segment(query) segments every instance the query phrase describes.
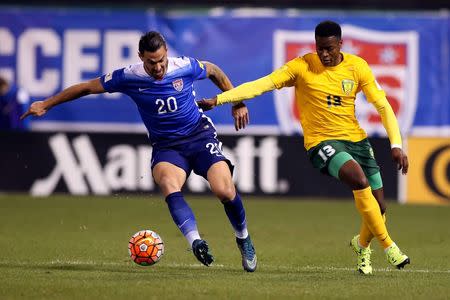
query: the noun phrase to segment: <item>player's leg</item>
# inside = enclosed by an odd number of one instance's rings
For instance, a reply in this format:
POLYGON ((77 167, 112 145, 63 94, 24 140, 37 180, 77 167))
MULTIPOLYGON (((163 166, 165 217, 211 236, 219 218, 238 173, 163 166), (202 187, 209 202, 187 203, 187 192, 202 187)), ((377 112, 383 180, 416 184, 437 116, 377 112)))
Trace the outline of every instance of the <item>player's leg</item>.
MULTIPOLYGON (((381 176, 377 184, 377 176, 371 176, 380 171, 373 157, 373 152, 371 147, 367 140, 356 143, 341 141, 329 140, 331 141, 324 141, 308 151, 308 155, 314 167, 318 168, 323 172, 332 176, 346 183, 354 190, 355 202, 358 209, 363 217, 363 221, 371 233, 378 233, 377 237, 386 247, 394 245, 390 239, 380 211, 380 206, 372 193, 369 183, 374 186, 377 190, 382 187, 381 176), (363 165, 364 169, 360 166, 363 165)), ((362 246, 359 242, 359 236, 355 236, 351 242, 352 247, 358 255, 358 269, 361 273, 368 274, 372 273, 372 269, 370 259, 371 250, 362 246)), ((374 193, 380 196, 380 190, 374 193)))
POLYGON ((392 240, 389 235, 378 203, 373 194, 367 179, 360 165, 354 160, 346 161, 339 170, 339 176, 340 180, 350 186, 353 191, 356 206, 362 217, 364 222, 372 233, 378 240, 385 251, 387 258, 390 263, 398 268, 402 268, 410 262, 409 258, 401 252, 397 245, 392 240))
POLYGON ((196 221, 193 212, 184 198, 181 189, 186 179, 186 174, 184 170, 168 162, 159 162, 153 169, 153 175, 155 182, 160 188, 165 198, 171 215, 175 223, 186 238, 189 244, 192 245, 193 241, 200 238, 197 227, 196 221))
POLYGON ((244 269, 249 272, 255 272, 257 265, 257 259, 255 250, 247 229, 246 216, 244 207, 240 196, 236 191, 232 178, 230 169, 228 165, 225 161, 219 161, 214 164, 208 169, 207 176, 208 181, 210 184, 212 192, 219 198, 223 205, 227 216, 235 232, 236 241, 242 257, 242 264, 244 269))
MULTIPOLYGON (((347 148, 352 156, 362 168, 372 190, 372 193, 378 204, 384 223, 386 222, 385 212, 386 210, 386 204, 384 200, 383 185, 381 175, 379 171, 379 167, 376 161, 370 142, 366 139, 363 140, 355 143, 348 143, 347 148)), ((385 248, 386 255, 390 263, 396 267, 400 268, 409 263, 409 258, 401 252, 394 242, 390 247, 385 248)), ((364 247, 369 246, 370 241, 374 236, 370 228, 370 224, 363 222, 359 239, 360 244, 364 247)))
MULTIPOLYGON (((372 273, 373 270, 371 262, 371 255, 372 251, 368 245, 366 246, 361 245, 360 240, 360 235, 356 235, 351 241, 350 244, 352 248, 357 255, 357 270, 362 274, 368 275, 372 273)), ((341 171, 343 166, 349 162, 353 162, 359 167, 358 163, 354 160, 352 156, 348 153, 346 149, 342 149, 331 158, 328 167, 328 173, 339 180, 343 181, 341 177, 341 171)), ((366 178, 361 168, 361 172, 356 173, 352 174, 351 181, 362 181, 366 178)), ((362 220, 362 229, 369 228, 364 218, 362 220)), ((361 182, 361 186, 363 186, 367 183, 361 182)), ((369 231, 370 235, 371 233, 370 229, 369 231)))
POLYGON ((242 263, 245 270, 251 272, 256 271, 257 261, 255 250, 249 234, 248 234, 245 211, 240 195, 237 192, 232 179, 232 173, 233 167, 228 159, 222 154, 221 143, 213 136, 212 136, 196 142, 191 145, 192 161, 193 169, 195 173, 202 176, 208 180, 212 191, 222 202, 227 216, 235 232, 237 244, 242 256, 242 263))
MULTIPOLYGON (((355 159, 362 168, 372 190, 372 193, 376 200, 380 208, 381 213, 385 223, 385 216, 386 204, 384 200, 383 184, 380 172, 380 169, 376 161, 372 147, 367 139, 361 140, 363 141, 353 143, 349 142, 347 144, 347 150, 351 156, 355 159)), ((370 243, 374 236, 365 222, 362 221, 359 237, 359 243, 362 247, 366 248, 370 246, 370 243)))
POLYGON ((362 216, 364 221, 383 247, 386 248, 390 246, 393 242, 390 237, 385 226, 379 206, 377 201, 373 195, 371 188, 365 175, 360 165, 355 160, 350 159, 341 166, 339 170, 339 176, 340 180, 348 185, 353 191, 357 209, 362 216))
POLYGON ((188 161, 176 151, 170 150, 163 150, 153 149, 153 165, 152 172, 155 182, 160 188, 164 196, 173 220, 192 248, 197 259, 205 265, 210 265, 213 261, 213 257, 209 251, 207 243, 200 237, 194 213, 184 198, 181 189, 185 182, 187 176, 190 172, 188 161))
MULTIPOLYGON (((359 234, 353 237, 350 243, 350 245, 355 253, 357 254, 357 268, 360 273, 367 275, 372 273, 371 255, 372 253, 370 246, 371 241, 374 237, 368 226, 363 218, 361 221, 361 225, 359 234)), ((386 208, 383 191, 381 177, 378 170, 377 173, 368 177, 370 187, 372 188, 372 193, 376 200, 380 208, 380 213, 381 211, 383 219, 385 222, 385 217, 384 213, 386 208)))
POLYGON ((243 206, 242 201, 232 181, 231 173, 228 164, 224 161, 219 161, 212 165, 208 170, 207 175, 207 179, 214 194, 220 200, 224 206, 225 211, 233 228, 234 228, 236 237, 241 238, 246 238, 248 235, 245 216, 245 210, 243 206))
MULTIPOLYGON (((382 186, 381 188, 377 188, 372 183, 370 179, 371 177, 369 177, 369 183, 372 189, 372 193, 377 201, 383 218, 383 220, 386 224, 386 204, 384 198, 384 192, 382 186)), ((361 225, 360 232, 358 237, 358 241, 359 245, 365 248, 371 247, 370 246, 371 241, 374 237, 374 236, 367 225, 363 220, 361 225)), ((373 175, 372 177, 379 176, 380 176, 378 172, 378 175, 373 175)))

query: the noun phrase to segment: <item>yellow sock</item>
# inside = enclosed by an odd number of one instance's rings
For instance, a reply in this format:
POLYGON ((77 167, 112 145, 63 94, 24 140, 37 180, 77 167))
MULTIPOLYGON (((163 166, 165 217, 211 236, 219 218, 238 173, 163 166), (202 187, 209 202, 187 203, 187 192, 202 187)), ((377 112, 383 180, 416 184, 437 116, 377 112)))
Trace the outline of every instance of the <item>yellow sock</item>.
MULTIPOLYGON (((361 228, 360 227, 359 243, 362 247, 366 248, 370 246, 370 243, 374 236, 364 221, 362 221, 361 228)), ((386 217, 384 213, 382 216, 384 223, 386 223, 386 217)))
POLYGON ((372 193, 370 186, 366 188, 361 190, 354 190, 353 192, 356 206, 361 215, 363 219, 364 223, 366 223, 371 233, 377 238, 384 249, 390 246, 393 242, 389 236, 379 208, 379 206, 375 198, 372 193))

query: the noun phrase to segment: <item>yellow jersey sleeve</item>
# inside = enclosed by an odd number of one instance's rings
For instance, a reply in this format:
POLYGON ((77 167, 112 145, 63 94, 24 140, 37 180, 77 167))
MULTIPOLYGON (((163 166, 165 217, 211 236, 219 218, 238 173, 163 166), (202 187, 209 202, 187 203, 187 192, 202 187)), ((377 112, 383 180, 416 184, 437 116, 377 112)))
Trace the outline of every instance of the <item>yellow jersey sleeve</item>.
POLYGON ((232 89, 217 95, 217 105, 221 105, 227 103, 233 102, 237 102, 248 99, 253 98, 265 92, 275 89, 274 83, 272 81, 269 76, 266 76, 250 82, 244 83, 232 89))
POLYGON ((294 86, 300 69, 301 64, 299 61, 300 57, 296 59, 292 60, 273 72, 269 75, 276 88, 279 89, 286 87, 294 86))
POLYGON ((293 86, 295 83, 299 68, 298 59, 294 59, 268 75, 253 81, 244 83, 237 87, 217 95, 217 105, 233 102, 237 102, 248 99, 253 98, 271 90, 278 89, 288 86, 293 86))
POLYGON ((391 148, 395 147, 400 148, 402 147, 402 140, 397 120, 391 106, 386 98, 385 93, 376 81, 369 67, 365 61, 360 66, 359 73, 362 90, 368 101, 374 105, 380 115, 383 125, 386 131, 389 138, 391 144, 391 148))
POLYGON ((376 100, 386 96, 385 93, 376 81, 374 76, 369 66, 365 60, 361 59, 358 65, 359 84, 365 95, 369 103, 371 103, 376 100))

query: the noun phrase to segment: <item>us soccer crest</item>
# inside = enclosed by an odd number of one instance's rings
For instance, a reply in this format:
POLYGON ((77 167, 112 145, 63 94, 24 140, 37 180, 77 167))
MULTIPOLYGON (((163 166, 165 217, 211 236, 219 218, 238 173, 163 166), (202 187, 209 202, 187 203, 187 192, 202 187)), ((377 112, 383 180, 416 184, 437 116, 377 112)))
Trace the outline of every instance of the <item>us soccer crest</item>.
MULTIPOLYGON (((418 62, 419 56, 418 33, 414 31, 398 31, 392 32, 371 30, 350 25, 342 25, 342 32, 343 45, 341 51, 359 56, 366 60, 371 68, 378 85, 386 92, 386 96, 396 114, 402 133, 407 133, 411 127, 415 115, 418 95, 418 62)), ((310 52, 315 53, 314 31, 296 31, 276 30, 274 34, 273 42, 275 51, 274 56, 274 69, 277 69, 289 61, 310 52)), ((294 88, 284 88, 274 92, 275 97, 274 102, 276 109, 280 131, 285 134, 292 134, 302 132, 299 122, 301 111, 296 105, 294 88)), ((361 125, 369 135, 386 135, 380 116, 372 104, 368 103, 362 92, 357 94, 356 101, 356 115, 361 125)), ((356 88, 356 83, 351 80, 342 80, 341 85, 342 90, 346 95, 356 88)))
POLYGON ((172 84, 175 90, 179 92, 182 91, 183 87, 183 81, 180 77, 180 79, 178 79, 172 82, 172 84))

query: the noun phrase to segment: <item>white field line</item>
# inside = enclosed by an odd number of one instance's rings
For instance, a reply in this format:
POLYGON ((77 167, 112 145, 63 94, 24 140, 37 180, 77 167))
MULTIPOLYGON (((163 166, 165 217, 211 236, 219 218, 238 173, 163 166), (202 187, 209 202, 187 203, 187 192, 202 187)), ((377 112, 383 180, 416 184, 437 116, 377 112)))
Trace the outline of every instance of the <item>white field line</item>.
MULTIPOLYGON (((293 272, 298 271, 331 271, 356 272, 356 268, 342 267, 338 267, 306 266, 299 267, 279 266, 274 267, 272 266, 260 266, 260 270, 269 270, 274 271, 278 270, 283 271, 289 271, 293 272)), ((125 263, 111 262, 102 263, 93 261, 66 261, 56 260, 47 262, 33 263, 36 265, 42 266, 55 265, 61 265, 65 266, 76 265, 103 266, 123 266, 125 263)), ((399 271, 393 268, 374 268, 374 272, 387 272, 385 273, 394 272, 419 273, 435 273, 450 274, 450 270, 440 270, 418 269, 404 269, 399 271)), ((177 268, 183 267, 198 268, 203 268, 204 266, 200 264, 188 264, 168 263, 164 263, 164 267, 177 268)), ((222 264, 214 264, 209 267, 212 268, 225 268, 226 266, 222 264)), ((25 262, 23 263, 13 263, 14 265, 27 266, 31 264, 25 262)), ((0 261, 0 264, 4 265, 11 264, 9 261, 0 261)))

